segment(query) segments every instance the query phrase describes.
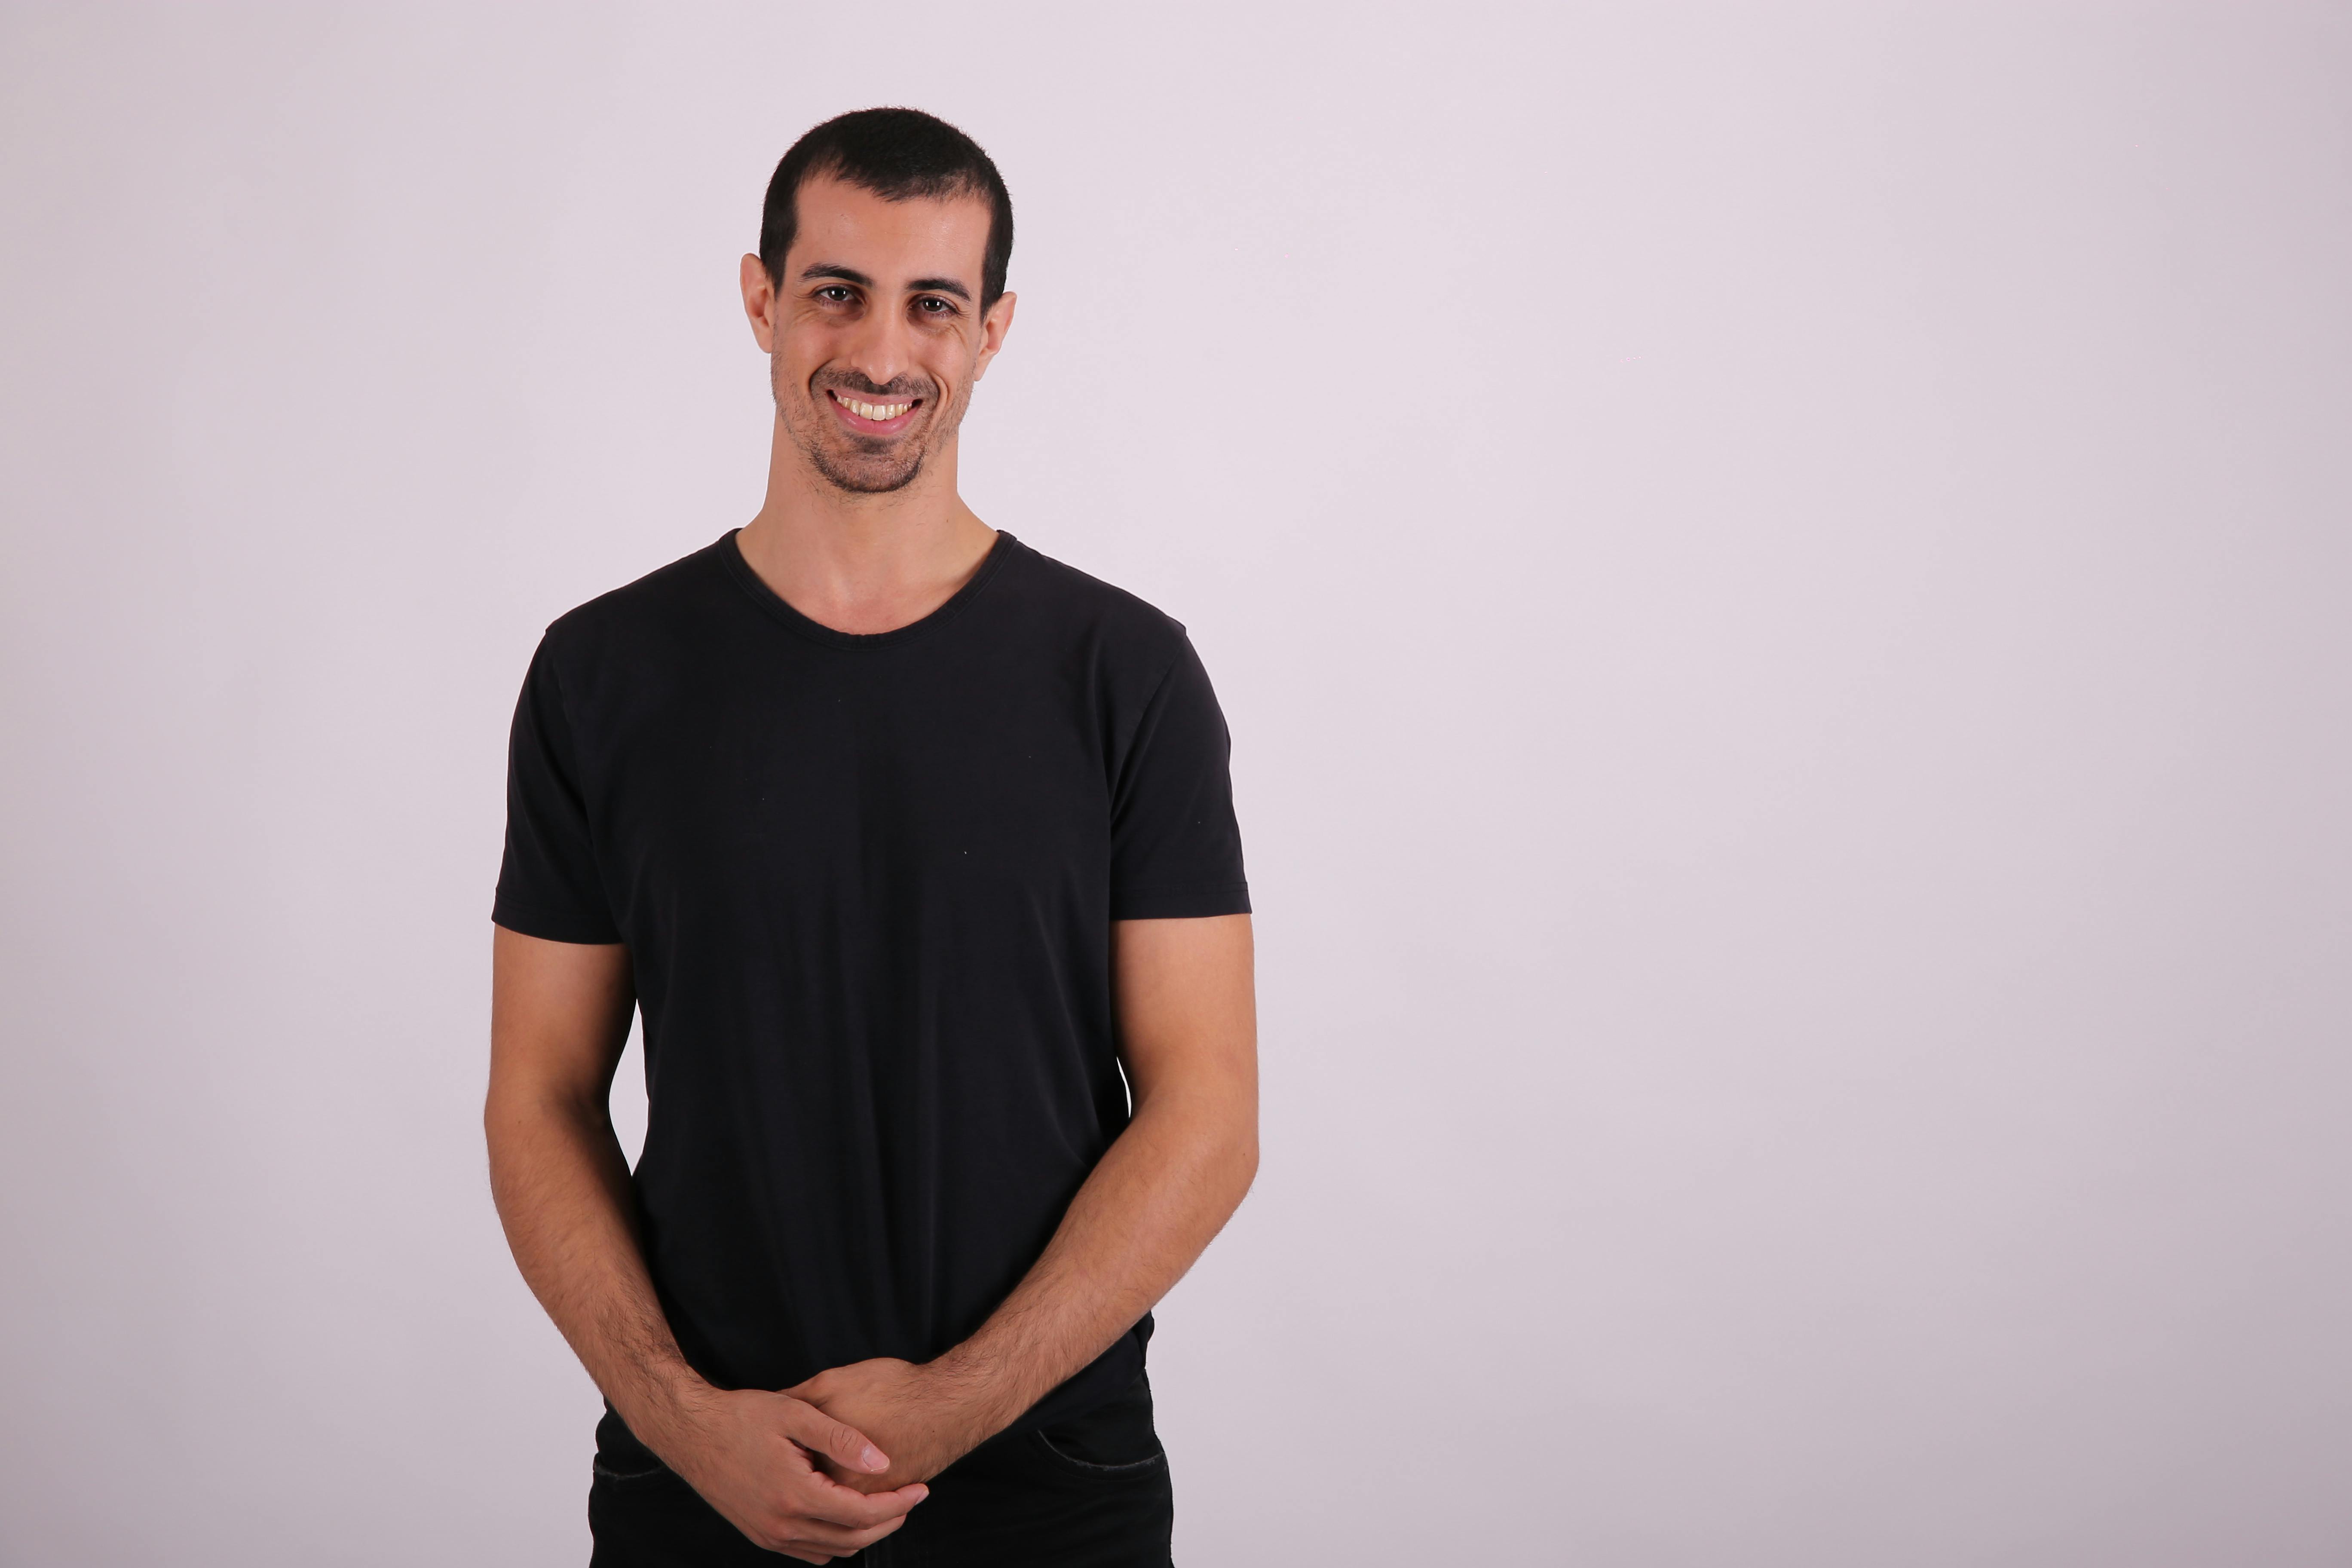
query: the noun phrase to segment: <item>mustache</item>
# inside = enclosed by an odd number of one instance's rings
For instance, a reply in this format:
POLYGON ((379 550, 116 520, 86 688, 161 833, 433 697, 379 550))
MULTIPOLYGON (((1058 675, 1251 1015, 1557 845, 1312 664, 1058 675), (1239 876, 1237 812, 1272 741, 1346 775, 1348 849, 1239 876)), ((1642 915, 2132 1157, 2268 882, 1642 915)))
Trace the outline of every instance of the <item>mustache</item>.
POLYGON ((912 399, 933 399, 937 389, 927 378, 901 374, 887 384, 879 384, 855 373, 821 374, 812 381, 813 389, 819 391, 835 390, 851 393, 867 400, 912 399))

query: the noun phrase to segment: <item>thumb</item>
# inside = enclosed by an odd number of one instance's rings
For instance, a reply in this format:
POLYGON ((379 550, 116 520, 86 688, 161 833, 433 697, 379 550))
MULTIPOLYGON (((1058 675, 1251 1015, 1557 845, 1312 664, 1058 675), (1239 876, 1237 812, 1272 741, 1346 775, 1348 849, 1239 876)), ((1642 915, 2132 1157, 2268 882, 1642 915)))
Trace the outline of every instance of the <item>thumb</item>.
POLYGON ((803 1447, 823 1454, 849 1470, 877 1475, 888 1469, 888 1458, 859 1431, 804 1402, 797 1402, 793 1419, 786 1424, 787 1435, 803 1447))

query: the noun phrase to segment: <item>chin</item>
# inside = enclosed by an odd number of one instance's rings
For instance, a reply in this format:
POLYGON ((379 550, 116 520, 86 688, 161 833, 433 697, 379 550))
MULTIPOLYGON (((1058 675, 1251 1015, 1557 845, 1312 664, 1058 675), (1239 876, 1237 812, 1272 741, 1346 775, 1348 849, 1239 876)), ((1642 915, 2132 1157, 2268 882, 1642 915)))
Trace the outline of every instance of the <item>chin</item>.
POLYGON ((824 477, 837 488, 853 493, 870 494, 890 493, 908 486, 919 475, 922 465, 919 458, 901 468, 821 461, 816 465, 824 477))

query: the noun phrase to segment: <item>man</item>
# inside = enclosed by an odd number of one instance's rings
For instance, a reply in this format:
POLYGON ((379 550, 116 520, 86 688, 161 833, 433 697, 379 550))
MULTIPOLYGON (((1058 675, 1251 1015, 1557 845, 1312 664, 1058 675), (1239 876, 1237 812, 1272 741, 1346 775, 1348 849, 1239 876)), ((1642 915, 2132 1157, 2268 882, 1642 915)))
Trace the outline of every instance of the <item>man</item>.
POLYGON ((1166 1565, 1172 1504, 1143 1368, 1150 1312, 1238 1205, 1257 1160, 1249 912, 1219 707, 1181 626, 1144 604, 992 531, 957 494, 958 425, 1013 321, 1011 203, 993 163, 952 126, 908 110, 873 110, 818 125, 779 164, 740 286, 755 339, 771 358, 775 418, 765 504, 740 531, 557 620, 535 656, 513 724, 506 854, 495 909, 493 1051, 486 1119, 494 1195, 521 1272, 607 1398, 589 1506, 598 1566, 773 1561, 1066 1565, 1166 1565), (606 1098, 633 1005, 643 1012, 650 1127, 633 1176, 608 1122, 606 1098))

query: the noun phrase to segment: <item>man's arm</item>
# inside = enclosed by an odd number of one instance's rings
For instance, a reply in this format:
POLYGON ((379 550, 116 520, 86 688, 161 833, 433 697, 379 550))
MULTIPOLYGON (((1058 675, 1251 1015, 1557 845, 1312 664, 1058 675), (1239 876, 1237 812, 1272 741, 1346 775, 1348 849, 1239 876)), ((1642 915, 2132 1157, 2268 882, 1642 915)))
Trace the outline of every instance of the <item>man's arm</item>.
POLYGON ((661 1309, 640 1249, 629 1171, 609 1120, 608 1095, 635 1001, 626 948, 551 942, 495 929, 491 1074, 485 1114, 493 1194, 514 1255, 530 1288, 628 1426, 755 1543, 804 1561, 825 1563, 890 1533, 926 1492, 919 1486, 866 1495, 825 1475, 811 1454, 822 1454, 845 1474, 872 1476, 888 1463, 860 1432, 788 1394, 714 1389, 686 1363, 661 1309))
POLYGON ((1126 921, 1114 925, 1114 978, 1121 1054, 1133 1094, 1134 1116, 1079 1190, 1045 1252, 1011 1295, 971 1338, 927 1364, 879 1359, 829 1370, 792 1390, 883 1442, 895 1462, 883 1478, 844 1477, 858 1486, 891 1485, 929 1477, 1016 1419, 1046 1393, 1101 1354, 1181 1278, 1239 1205, 1257 1164, 1255 1030, 1250 916, 1126 921))

